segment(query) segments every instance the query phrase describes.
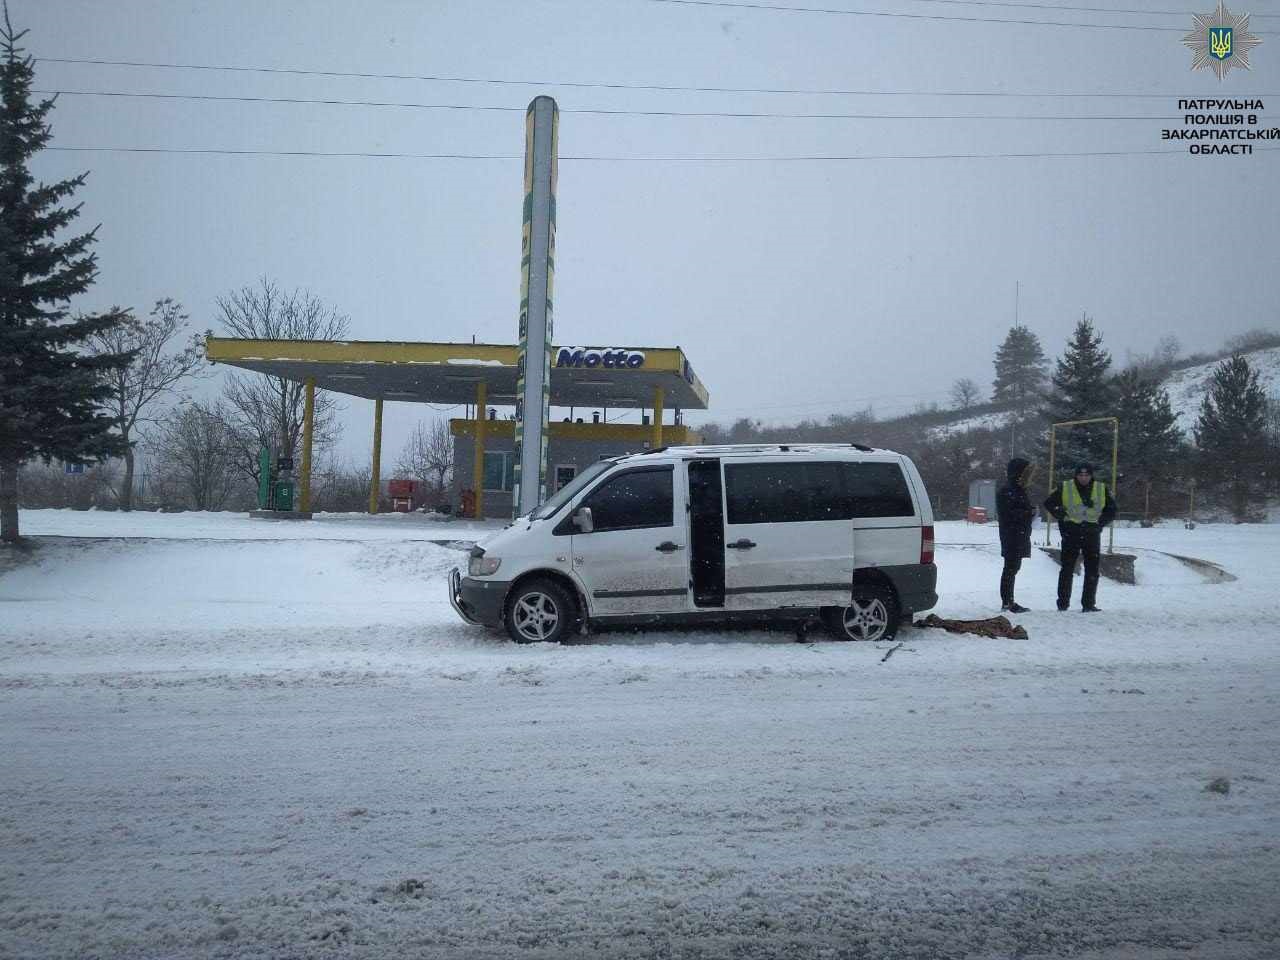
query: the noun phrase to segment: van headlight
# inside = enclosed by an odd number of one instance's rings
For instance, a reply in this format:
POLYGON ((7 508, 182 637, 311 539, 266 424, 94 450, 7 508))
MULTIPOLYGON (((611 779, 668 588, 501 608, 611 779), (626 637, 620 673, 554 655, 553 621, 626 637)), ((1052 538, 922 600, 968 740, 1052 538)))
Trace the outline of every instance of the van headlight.
POLYGON ((493 574, 498 570, 501 563, 500 558, 485 556, 473 556, 469 557, 468 572, 470 576, 485 576, 493 574))

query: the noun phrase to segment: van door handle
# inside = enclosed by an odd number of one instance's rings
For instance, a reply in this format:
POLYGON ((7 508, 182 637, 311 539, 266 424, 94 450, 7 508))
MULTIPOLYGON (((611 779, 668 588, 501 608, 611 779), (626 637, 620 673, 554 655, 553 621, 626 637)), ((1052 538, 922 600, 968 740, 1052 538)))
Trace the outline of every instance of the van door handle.
POLYGON ((751 549, 757 546, 755 542, 745 538, 742 538, 735 542, 726 544, 726 547, 732 549, 751 549))
POLYGON ((682 546, 670 541, 664 541, 655 548, 656 550, 667 553, 676 551, 682 549, 682 546))

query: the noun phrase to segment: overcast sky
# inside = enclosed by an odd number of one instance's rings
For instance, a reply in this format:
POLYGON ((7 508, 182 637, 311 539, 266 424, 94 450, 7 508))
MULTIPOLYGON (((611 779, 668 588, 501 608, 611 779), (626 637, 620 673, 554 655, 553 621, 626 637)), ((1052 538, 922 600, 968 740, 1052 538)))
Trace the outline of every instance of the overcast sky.
MULTIPOLYGON (((532 0, 237 2, 9 0, 33 56, 537 81, 514 85, 39 63, 36 86, 51 90, 370 100, 519 108, 482 111, 62 96, 53 117, 55 145, 521 155, 524 106, 542 92, 561 105, 561 157, 748 157, 1180 151, 1175 154, 1062 158, 709 161, 562 160, 558 194, 556 341, 563 344, 682 346, 711 394, 713 420, 750 415, 777 422, 873 406, 881 414, 943 399, 957 376, 990 384, 992 351, 1014 319, 1014 282, 1021 280, 1021 317, 1056 356, 1082 310, 1092 314, 1118 360, 1172 331, 1188 350, 1216 348, 1227 335, 1280 322, 1280 149, 1247 157, 1193 157, 1160 140, 1160 128, 1179 125, 1178 97, 1263 96, 1266 124, 1280 126, 1280 34, 1280 3, 1241 0, 1265 42, 1252 52, 1253 72, 1192 73, 1182 35, 1212 0, 1196 0, 1179 16, 1170 0, 1125 0, 1124 8, 1166 10, 1146 17, 1026 6, 931 0, 760 0, 766 3, 922 15, 896 17, 772 11, 644 0, 532 0), (745 94, 558 86, 552 81, 819 90, 1156 94, 1156 98, 745 94), (911 114, 914 119, 764 119, 574 114, 586 110, 911 114), (926 17, 1054 20, 1167 29, 1109 29, 945 20, 926 17), (1174 118, 1042 120, 1027 116, 1174 118), (1022 119, 921 119, 995 114, 1022 119)), ((439 160, 48 152, 35 167, 45 179, 93 171, 80 196, 88 223, 100 223, 100 280, 81 307, 119 303, 145 311, 158 296, 179 298, 201 327, 216 324, 215 297, 264 276, 310 290, 350 315, 353 338, 514 342, 519 291, 521 168, 519 159, 439 160)), ((367 459, 373 404, 349 399, 344 455, 367 459)), ((421 407, 389 403, 385 449, 393 460, 421 407)))

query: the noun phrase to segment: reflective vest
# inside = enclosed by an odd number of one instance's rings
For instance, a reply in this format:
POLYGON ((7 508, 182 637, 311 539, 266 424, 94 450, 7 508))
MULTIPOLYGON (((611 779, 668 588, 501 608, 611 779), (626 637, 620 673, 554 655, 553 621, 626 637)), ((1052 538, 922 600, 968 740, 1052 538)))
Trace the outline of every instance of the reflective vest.
POLYGON ((1104 482, 1093 480, 1091 492, 1092 505, 1086 505, 1080 495, 1078 487, 1074 480, 1068 480, 1063 483, 1062 498, 1066 521, 1076 523, 1097 523, 1105 506, 1106 488, 1104 482))

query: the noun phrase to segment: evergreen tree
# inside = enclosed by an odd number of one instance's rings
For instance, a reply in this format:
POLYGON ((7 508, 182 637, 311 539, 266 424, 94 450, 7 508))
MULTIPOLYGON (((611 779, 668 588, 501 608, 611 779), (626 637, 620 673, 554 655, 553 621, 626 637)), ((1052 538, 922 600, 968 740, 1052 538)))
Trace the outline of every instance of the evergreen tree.
POLYGON ((29 172, 29 162, 52 138, 47 120, 54 99, 32 103, 33 62, 17 45, 25 33, 13 31, 6 8, 0 39, 0 264, 0 541, 18 541, 18 466, 31 459, 59 459, 80 465, 124 453, 120 438, 110 432, 111 420, 98 409, 109 391, 103 375, 128 361, 128 355, 87 355, 76 350, 86 339, 119 323, 124 315, 118 310, 95 316, 70 316, 69 299, 85 292, 96 278, 96 256, 89 252, 97 229, 61 240, 59 235, 78 217, 81 207, 65 205, 86 178, 87 174, 52 184, 37 184, 29 172))
MULTIPOLYGON (((1102 348, 1102 338, 1086 315, 1078 323, 1062 357, 1057 361, 1044 413, 1047 423, 1053 423, 1116 416, 1114 388, 1108 377, 1111 360, 1110 354, 1102 348)), ((1091 424, 1057 430, 1055 469, 1061 478, 1078 461, 1094 462, 1100 478, 1110 481, 1112 430, 1109 424, 1091 424)))
POLYGON ((1238 522, 1248 519, 1253 505, 1261 498, 1267 442, 1266 433, 1267 398, 1260 384, 1257 371, 1253 370, 1244 356, 1237 355, 1222 362, 1213 372, 1195 430, 1196 444, 1200 450, 1200 473, 1208 482, 1225 487, 1233 515, 1238 522))
POLYGON ((996 402, 1010 404, 1019 417, 1027 415, 1040 401, 1046 385, 1048 362, 1038 337, 1025 326, 1017 325, 1010 329, 1004 341, 997 350, 994 361, 995 373, 992 398, 996 402))
POLYGON ((1139 369, 1131 368, 1115 377, 1116 414, 1119 418, 1119 463, 1127 483, 1146 500, 1148 493, 1155 495, 1157 507, 1169 490, 1169 481, 1183 474, 1180 467, 1184 462, 1184 440, 1166 390, 1139 369))

